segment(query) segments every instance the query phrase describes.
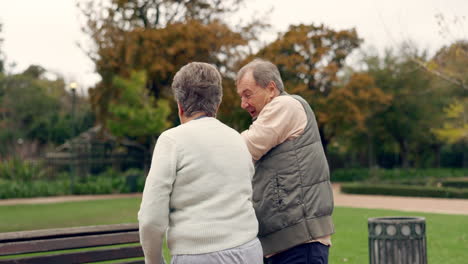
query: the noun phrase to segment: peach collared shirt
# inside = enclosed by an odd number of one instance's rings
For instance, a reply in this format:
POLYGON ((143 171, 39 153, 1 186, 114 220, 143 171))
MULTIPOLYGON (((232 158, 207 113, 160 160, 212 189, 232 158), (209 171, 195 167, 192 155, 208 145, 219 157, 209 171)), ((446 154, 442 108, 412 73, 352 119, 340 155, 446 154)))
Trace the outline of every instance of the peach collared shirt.
MULTIPOLYGON (((257 161, 271 149, 276 146, 288 140, 296 138, 302 134, 307 124, 307 118, 306 113, 301 103, 297 100, 289 96, 277 96, 269 103, 265 105, 255 121, 250 125, 249 129, 241 133, 254 160, 257 161)), ((326 236, 305 242, 307 243, 318 242, 331 247, 331 236, 326 236)), ((265 256, 270 257, 280 252, 265 256)))

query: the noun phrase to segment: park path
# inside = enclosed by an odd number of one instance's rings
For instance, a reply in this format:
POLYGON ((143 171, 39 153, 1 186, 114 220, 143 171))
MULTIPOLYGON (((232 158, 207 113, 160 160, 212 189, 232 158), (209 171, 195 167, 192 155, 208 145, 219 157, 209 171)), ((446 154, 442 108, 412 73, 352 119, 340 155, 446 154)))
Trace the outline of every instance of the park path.
MULTIPOLYGON (((383 209, 418 212, 468 215, 468 199, 456 199, 434 198, 410 197, 389 196, 375 195, 366 195, 344 194, 339 191, 339 184, 333 184, 335 206, 351 207, 358 208, 383 209)), ((94 195, 67 196, 36 198, 8 199, 0 200, 0 206, 5 205, 28 204, 36 204, 53 203, 77 201, 89 200, 110 199, 132 197, 141 197, 141 193, 133 194, 94 195)))
POLYGON ((334 194, 335 206, 351 207, 358 208, 383 209, 417 212, 451 214, 468 215, 468 199, 457 199, 439 198, 417 197, 388 196, 380 195, 368 195, 346 194, 340 193, 338 185, 334 185, 334 194))

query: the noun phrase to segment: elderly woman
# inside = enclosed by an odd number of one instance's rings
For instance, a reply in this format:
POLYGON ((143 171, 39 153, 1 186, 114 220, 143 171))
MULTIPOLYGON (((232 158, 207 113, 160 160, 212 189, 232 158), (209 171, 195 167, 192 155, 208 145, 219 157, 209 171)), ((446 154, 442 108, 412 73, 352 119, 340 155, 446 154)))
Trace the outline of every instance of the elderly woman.
POLYGON ((251 179, 254 172, 251 156, 240 134, 222 123, 215 118, 222 96, 221 76, 215 67, 205 63, 193 62, 181 68, 174 78, 172 87, 178 108, 181 125, 166 131, 160 135, 154 150, 151 168, 147 177, 138 218, 140 227, 140 239, 144 251, 146 263, 163 263, 161 250, 166 229, 167 243, 172 255, 171 263, 180 264, 188 263, 193 264, 220 264, 227 263, 258 264, 262 263, 262 248, 257 238, 258 224, 251 200, 252 194, 251 179))

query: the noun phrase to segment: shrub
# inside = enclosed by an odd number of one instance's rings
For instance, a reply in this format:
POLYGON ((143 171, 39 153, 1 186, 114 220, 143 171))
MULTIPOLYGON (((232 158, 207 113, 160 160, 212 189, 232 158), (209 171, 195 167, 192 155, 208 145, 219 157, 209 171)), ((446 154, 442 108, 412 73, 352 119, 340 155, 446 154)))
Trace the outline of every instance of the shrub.
POLYGON ((98 175, 93 175, 80 182, 74 184, 74 194, 105 194, 118 193, 141 192, 144 188, 140 188, 139 179, 144 178, 143 171, 136 169, 130 169, 123 173, 114 170, 111 168, 98 175), (132 188, 132 185, 135 185, 136 189, 132 188))
POLYGON ((372 169, 364 168, 354 168, 350 169, 336 169, 331 172, 331 180, 334 182, 344 182, 367 181, 373 182, 392 181, 409 180, 433 178, 439 179, 442 178, 448 178, 468 176, 468 168, 441 168, 419 169, 388 169, 376 168, 372 169))
MULTIPOLYGON (((106 194, 119 193, 140 192, 143 190, 145 179, 143 171, 134 169, 129 170, 123 173, 109 169, 102 173, 97 175, 92 175, 75 181, 73 185, 73 194, 106 194), (129 182, 130 178, 134 182, 129 182)), ((62 173, 55 181, 39 180, 31 180, 25 181, 14 179, 0 179, 0 199, 17 198, 42 197, 48 196, 67 195, 71 194, 71 188, 70 175, 62 173)))
POLYGON ((45 172, 41 164, 33 164, 33 163, 21 160, 21 159, 14 158, 0 162, 0 179, 12 180, 25 181, 29 181, 42 178, 45 176, 45 172))
POLYGON ((121 184, 122 180, 118 179, 103 177, 94 177, 84 182, 79 182, 74 184, 73 189, 73 194, 108 194, 119 193, 122 189, 121 184))
POLYGON ((2 180, 0 183, 0 199, 17 198, 41 197, 50 196, 64 195, 69 194, 69 181, 40 181, 42 180, 28 182, 14 181, 2 180))
POLYGON ((352 169, 336 169, 331 172, 331 181, 334 182, 346 182, 363 181, 369 178, 369 169, 355 168, 352 169))
POLYGON ((468 177, 464 178, 456 179, 447 179, 440 182, 440 184, 444 187, 462 188, 467 188, 468 190, 468 177))
POLYGON ((451 198, 468 198, 468 189, 462 189, 443 187, 412 186, 402 185, 381 184, 377 185, 370 184, 364 183, 348 183, 342 184, 341 189, 342 193, 362 194, 386 195, 403 196, 428 197, 451 198))

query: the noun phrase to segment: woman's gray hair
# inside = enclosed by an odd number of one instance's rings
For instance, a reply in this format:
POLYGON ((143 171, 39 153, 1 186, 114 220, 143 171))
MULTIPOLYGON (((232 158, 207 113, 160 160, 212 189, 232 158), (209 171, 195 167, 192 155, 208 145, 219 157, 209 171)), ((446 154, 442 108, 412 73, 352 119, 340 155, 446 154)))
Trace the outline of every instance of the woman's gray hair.
POLYGON ((257 58, 242 67, 237 74, 236 79, 237 84, 244 76, 247 72, 252 71, 253 77, 257 85, 265 89, 272 80, 275 84, 280 93, 284 92, 284 86, 278 68, 272 63, 268 61, 261 59, 257 58))
POLYGON ((184 111, 186 116, 190 117, 196 113, 202 112, 209 116, 214 117, 221 102, 223 93, 222 88, 222 78, 218 70, 213 66, 209 64, 200 62, 191 62, 180 69, 175 75, 171 86, 176 100, 181 106, 184 111))

